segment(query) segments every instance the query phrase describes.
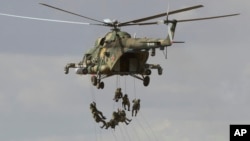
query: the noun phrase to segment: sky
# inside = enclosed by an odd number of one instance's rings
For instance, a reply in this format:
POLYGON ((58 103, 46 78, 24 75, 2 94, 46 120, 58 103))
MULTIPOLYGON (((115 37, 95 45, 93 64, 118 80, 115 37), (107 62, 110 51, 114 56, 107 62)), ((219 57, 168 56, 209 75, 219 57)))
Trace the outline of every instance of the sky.
MULTIPOLYGON (((100 20, 108 18, 123 22, 164 12, 168 9, 172 10, 202 4, 204 8, 169 16, 170 19, 181 19, 205 17, 236 13, 241 13, 240 16, 214 20, 184 23, 178 23, 175 37, 176 41, 185 41, 185 44, 175 44, 168 48, 167 61, 162 52, 158 50, 156 56, 148 60, 149 63, 160 64, 163 68, 163 75, 159 76, 156 71, 152 71, 150 86, 144 87, 141 81, 125 76, 121 77, 115 76, 104 80, 105 86, 104 90, 97 90, 90 82, 90 76, 78 76, 72 71, 66 76, 63 71, 64 66, 70 62, 79 62, 85 52, 93 46, 96 39, 103 36, 108 32, 110 28, 103 27, 39 21, 0 16, 0 66, 0 141, 81 141, 85 140, 92 141, 120 140, 125 141, 139 140, 144 141, 158 141, 162 140, 173 141, 229 141, 229 124, 250 124, 250 114, 248 110, 250 106, 250 59, 249 36, 250 29, 249 8, 250 2, 246 0, 208 0, 153 0, 104 0, 100 1, 94 0, 21 0, 0 0, 0 13, 12 14, 16 15, 50 19, 83 22, 92 22, 88 20, 43 6, 38 3, 45 3, 100 20), (129 111, 126 115, 133 120, 129 125, 121 124, 114 130, 100 129, 101 124, 95 123, 88 106, 92 101, 96 102, 98 107, 109 120, 113 111, 120 107, 120 103, 112 101, 116 87, 121 87, 124 93, 128 93, 130 99, 141 98, 141 108, 137 117, 132 117, 129 111)), ((155 25, 140 27, 142 26, 125 27, 121 29, 137 37, 143 37, 166 38, 168 28, 164 25, 155 25)))

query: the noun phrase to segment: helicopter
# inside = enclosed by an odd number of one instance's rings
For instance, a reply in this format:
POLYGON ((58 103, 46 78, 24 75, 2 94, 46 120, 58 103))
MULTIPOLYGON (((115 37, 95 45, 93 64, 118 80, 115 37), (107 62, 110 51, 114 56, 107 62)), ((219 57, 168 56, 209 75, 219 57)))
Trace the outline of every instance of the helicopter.
POLYGON ((155 51, 158 47, 161 51, 170 46, 174 43, 185 43, 180 41, 173 41, 177 22, 184 22, 210 19, 226 17, 240 15, 238 14, 234 14, 218 16, 202 18, 181 20, 169 20, 168 18, 169 15, 182 12, 199 8, 204 7, 203 5, 196 5, 194 6, 167 12, 126 22, 120 22, 116 20, 105 19, 102 21, 91 18, 84 16, 59 8, 46 4, 41 3, 42 5, 87 19, 97 22, 96 24, 88 23, 91 25, 97 25, 111 27, 111 31, 107 33, 104 37, 98 38, 95 43, 94 47, 84 54, 83 59, 78 63, 69 63, 65 66, 64 70, 65 74, 68 74, 70 68, 76 68, 76 74, 83 75, 91 74, 91 83, 99 89, 104 89, 104 83, 102 80, 108 77, 115 75, 129 75, 133 77, 143 81, 143 86, 148 86, 150 81, 151 69, 157 69, 160 76, 163 70, 160 64, 148 64, 147 61, 149 57, 149 51, 151 51, 151 56, 155 56, 155 51), (121 31, 120 27, 126 26, 141 25, 139 26, 148 25, 159 24, 161 23, 165 24, 169 27, 167 29, 167 36, 165 39, 143 38, 132 38, 130 34, 124 31, 121 31), (146 21, 164 16, 168 17, 163 21, 151 22, 144 23, 146 21))
POLYGON ((177 23, 194 21, 205 20, 235 16, 239 15, 239 13, 233 14, 209 17, 179 20, 174 19, 169 21, 169 15, 179 13, 204 7, 203 5, 197 5, 176 10, 172 11, 169 11, 151 16, 125 22, 120 22, 116 20, 104 19, 103 21, 88 17, 75 13, 53 6, 44 3, 40 3, 41 5, 84 18, 91 21, 96 23, 89 23, 75 22, 44 19, 20 16, 0 13, 0 15, 7 16, 37 20, 49 21, 56 22, 64 22, 68 23, 90 25, 110 27, 111 31, 106 34, 105 36, 98 38, 95 42, 94 46, 85 53, 82 59, 79 63, 68 63, 64 68, 64 73, 67 74, 69 73, 69 69, 75 69, 75 73, 79 75, 91 75, 91 83, 99 89, 104 89, 104 84, 103 79, 116 75, 125 76, 129 75, 137 79, 142 80, 144 86, 148 86, 150 82, 150 76, 153 69, 157 69, 158 75, 162 75, 163 68, 158 64, 148 64, 147 61, 149 59, 149 55, 154 56, 156 55, 156 49, 167 50, 167 47, 171 46, 175 43, 185 43, 182 41, 174 41, 174 37, 177 23), (166 38, 162 39, 148 38, 137 38, 133 37, 128 33, 121 30, 121 27, 128 26, 136 26, 157 25, 159 24, 164 24, 168 27, 166 31, 167 35, 166 38), (145 22, 154 19, 161 17, 166 17, 166 19, 158 21, 150 22, 145 22))

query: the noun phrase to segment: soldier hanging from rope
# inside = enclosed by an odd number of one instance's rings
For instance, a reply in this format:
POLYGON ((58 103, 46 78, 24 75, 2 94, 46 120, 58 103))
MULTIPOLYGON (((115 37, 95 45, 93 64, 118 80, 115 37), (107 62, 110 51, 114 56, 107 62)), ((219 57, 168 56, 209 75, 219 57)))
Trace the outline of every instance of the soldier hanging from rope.
POLYGON ((117 103, 119 100, 120 99, 124 96, 123 95, 121 91, 121 88, 117 88, 115 92, 115 95, 113 101, 114 99, 117 103))
POLYGON ((103 124, 104 125, 100 127, 103 128, 105 125, 106 127, 106 123, 105 120, 106 118, 107 117, 103 116, 102 112, 97 109, 96 107, 96 103, 94 102, 93 101, 90 105, 90 109, 92 113, 93 117, 97 123, 102 122, 103 124))
POLYGON ((120 110, 118 109, 117 113, 115 110, 112 115, 112 119, 108 122, 106 124, 106 129, 108 129, 110 127, 114 129, 115 129, 115 126, 118 125, 119 122, 125 122, 126 125, 130 124, 128 123, 131 122, 131 119, 128 119, 126 116, 126 114, 124 110, 120 110))
POLYGON ((119 119, 120 117, 119 121, 121 122, 125 122, 126 126, 127 125, 132 121, 132 119, 128 119, 126 116, 126 114, 125 110, 119 110, 118 108, 119 119))
POLYGON ((135 99, 131 102, 133 102, 132 111, 132 116, 136 115, 134 116, 136 116, 138 111, 140 110, 140 99, 135 99))
POLYGON ((122 105, 125 110, 126 110, 126 105, 128 107, 128 111, 130 111, 130 102, 128 98, 128 96, 129 95, 125 94, 122 99, 122 105))
POLYGON ((112 115, 112 119, 110 119, 110 121, 106 123, 106 128, 104 129, 108 129, 110 127, 114 129, 115 129, 115 126, 117 126, 119 121, 118 122, 119 117, 118 112, 116 112, 114 111, 112 115))

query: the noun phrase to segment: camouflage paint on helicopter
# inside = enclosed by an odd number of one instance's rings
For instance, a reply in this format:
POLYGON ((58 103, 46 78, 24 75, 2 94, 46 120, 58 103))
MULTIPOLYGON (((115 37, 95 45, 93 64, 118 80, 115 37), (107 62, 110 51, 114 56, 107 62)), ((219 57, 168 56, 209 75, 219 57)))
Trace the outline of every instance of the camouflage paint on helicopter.
POLYGON ((82 61, 78 64, 70 63, 65 67, 65 73, 68 73, 68 68, 77 68, 76 73, 81 75, 86 74, 94 74, 99 75, 99 81, 97 77, 92 75, 92 83, 95 85, 99 85, 98 88, 103 88, 104 84, 101 82, 99 82, 101 77, 105 78, 114 75, 130 75, 139 79, 143 80, 145 86, 149 85, 149 77, 147 76, 151 74, 151 69, 158 69, 158 74, 162 75, 162 67, 158 64, 146 64, 149 56, 149 50, 154 50, 155 48, 159 48, 164 49, 164 47, 171 46, 173 42, 169 39, 172 39, 175 31, 177 21, 172 21, 171 31, 171 35, 168 35, 166 39, 141 38, 132 38, 131 35, 126 32, 121 31, 118 29, 114 29, 110 32, 106 34, 103 38, 98 38, 96 42, 95 47, 86 53, 82 61), (142 77, 136 76, 141 75, 142 77))

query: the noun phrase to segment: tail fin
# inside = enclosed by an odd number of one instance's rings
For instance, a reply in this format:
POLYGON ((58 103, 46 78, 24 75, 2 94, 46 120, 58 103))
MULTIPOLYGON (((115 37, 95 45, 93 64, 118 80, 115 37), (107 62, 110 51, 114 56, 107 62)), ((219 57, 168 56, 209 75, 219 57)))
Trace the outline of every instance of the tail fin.
POLYGON ((168 25, 168 23, 171 23, 171 28, 169 25, 168 28, 168 35, 165 41, 167 43, 170 45, 173 45, 171 44, 175 41, 173 41, 175 33, 176 26, 177 24, 177 20, 173 20, 171 21, 166 21, 166 25, 168 25))

